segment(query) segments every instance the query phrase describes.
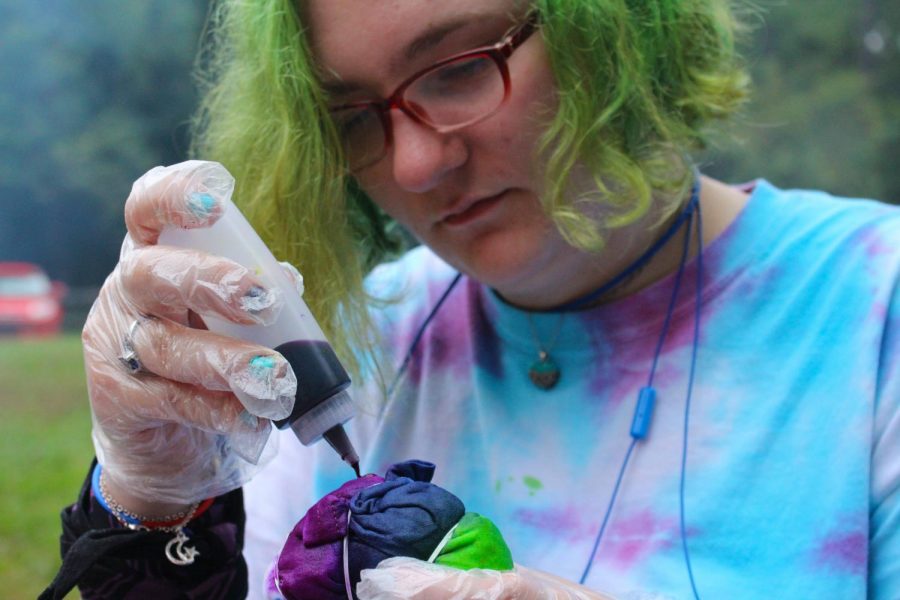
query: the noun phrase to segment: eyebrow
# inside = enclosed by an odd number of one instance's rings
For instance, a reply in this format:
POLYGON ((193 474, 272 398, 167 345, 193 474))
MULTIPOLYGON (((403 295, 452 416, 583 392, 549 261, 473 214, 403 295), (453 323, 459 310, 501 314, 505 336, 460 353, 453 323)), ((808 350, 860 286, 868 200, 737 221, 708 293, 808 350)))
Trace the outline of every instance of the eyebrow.
POLYGON ((427 29, 407 45, 403 53, 405 60, 411 60, 419 53, 434 47, 438 44, 448 35, 472 22, 470 19, 458 19, 427 29))
MULTIPOLYGON (((402 58, 391 61, 390 68, 395 71, 399 71, 404 62, 414 59, 416 55, 437 46, 447 36, 473 22, 471 18, 460 18, 428 28, 410 42, 401 53, 402 58)), ((346 95, 360 90, 361 86, 355 83, 343 81, 337 73, 329 71, 338 78, 320 82, 323 90, 330 95, 346 95)))

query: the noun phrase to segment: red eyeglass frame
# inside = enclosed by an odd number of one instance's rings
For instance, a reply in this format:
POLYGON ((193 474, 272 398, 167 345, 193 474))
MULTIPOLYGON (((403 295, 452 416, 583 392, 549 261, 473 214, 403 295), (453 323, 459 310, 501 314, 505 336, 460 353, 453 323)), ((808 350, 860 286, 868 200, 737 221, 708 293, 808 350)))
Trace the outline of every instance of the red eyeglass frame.
POLYGON ((474 124, 495 114, 507 101, 511 88, 509 71, 507 61, 514 51, 519 47, 536 31, 539 20, 537 12, 532 12, 524 23, 495 44, 470 50, 447 57, 412 75, 402 82, 388 98, 378 101, 365 101, 340 105, 330 108, 331 113, 356 108, 373 108, 378 115, 384 132, 385 143, 384 152, 394 141, 389 113, 393 109, 397 108, 416 122, 441 133, 452 131, 474 124), (495 108, 486 114, 466 122, 449 126, 438 126, 416 112, 414 106, 406 102, 403 95, 407 88, 423 76, 452 62, 484 55, 494 61, 502 76, 504 87, 504 96, 495 108))

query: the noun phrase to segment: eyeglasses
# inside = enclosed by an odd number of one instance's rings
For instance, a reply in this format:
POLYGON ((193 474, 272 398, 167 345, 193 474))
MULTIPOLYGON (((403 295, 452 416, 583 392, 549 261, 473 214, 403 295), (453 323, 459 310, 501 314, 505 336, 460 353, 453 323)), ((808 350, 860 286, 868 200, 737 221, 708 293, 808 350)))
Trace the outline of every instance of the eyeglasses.
POLYGON ((510 79, 507 61, 514 51, 535 32, 538 20, 535 12, 526 22, 495 45, 475 49, 446 58, 406 79, 388 99, 333 106, 330 111, 342 142, 344 153, 351 171, 358 171, 374 164, 384 157, 393 141, 390 111, 395 107, 418 123, 441 133, 451 132, 484 120, 494 114, 510 95, 510 79))

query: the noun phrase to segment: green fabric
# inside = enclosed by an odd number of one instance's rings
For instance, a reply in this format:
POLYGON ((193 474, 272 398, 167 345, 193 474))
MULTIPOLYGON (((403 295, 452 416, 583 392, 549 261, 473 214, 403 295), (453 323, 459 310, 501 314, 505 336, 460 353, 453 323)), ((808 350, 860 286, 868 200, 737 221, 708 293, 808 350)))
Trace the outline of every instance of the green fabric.
POLYGON ((513 569, 513 560, 509 549, 500 531, 493 522, 477 513, 467 512, 460 521, 453 533, 451 538, 441 551, 434 562, 440 565, 465 570, 476 568, 506 571, 513 569))

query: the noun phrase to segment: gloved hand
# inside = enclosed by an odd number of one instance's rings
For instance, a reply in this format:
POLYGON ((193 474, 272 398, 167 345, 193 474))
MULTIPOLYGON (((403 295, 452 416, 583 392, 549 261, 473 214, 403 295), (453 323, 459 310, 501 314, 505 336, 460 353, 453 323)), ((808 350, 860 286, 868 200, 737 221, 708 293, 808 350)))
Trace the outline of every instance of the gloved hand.
POLYGON ((124 209, 128 231, 117 266, 105 282, 85 324, 82 337, 88 388, 92 410, 94 445, 111 497, 138 513, 142 502, 179 506, 224 493, 245 483, 266 458, 260 456, 271 431, 271 420, 290 415, 297 381, 289 364, 274 350, 206 331, 197 313, 212 314, 243 324, 272 323, 282 303, 276 293, 263 287, 247 269, 229 260, 196 251, 156 245, 161 230, 169 225, 192 229, 213 224, 221 214, 220 200, 232 192, 233 180, 221 164, 193 161, 168 167, 156 167, 136 181, 124 209))
POLYGON ((381 562, 376 569, 363 570, 356 592, 360 600, 463 600, 475 598, 485 600, 607 600, 611 598, 552 575, 518 566, 513 571, 497 571, 477 569, 461 570, 442 566, 406 557, 394 557, 381 562))

